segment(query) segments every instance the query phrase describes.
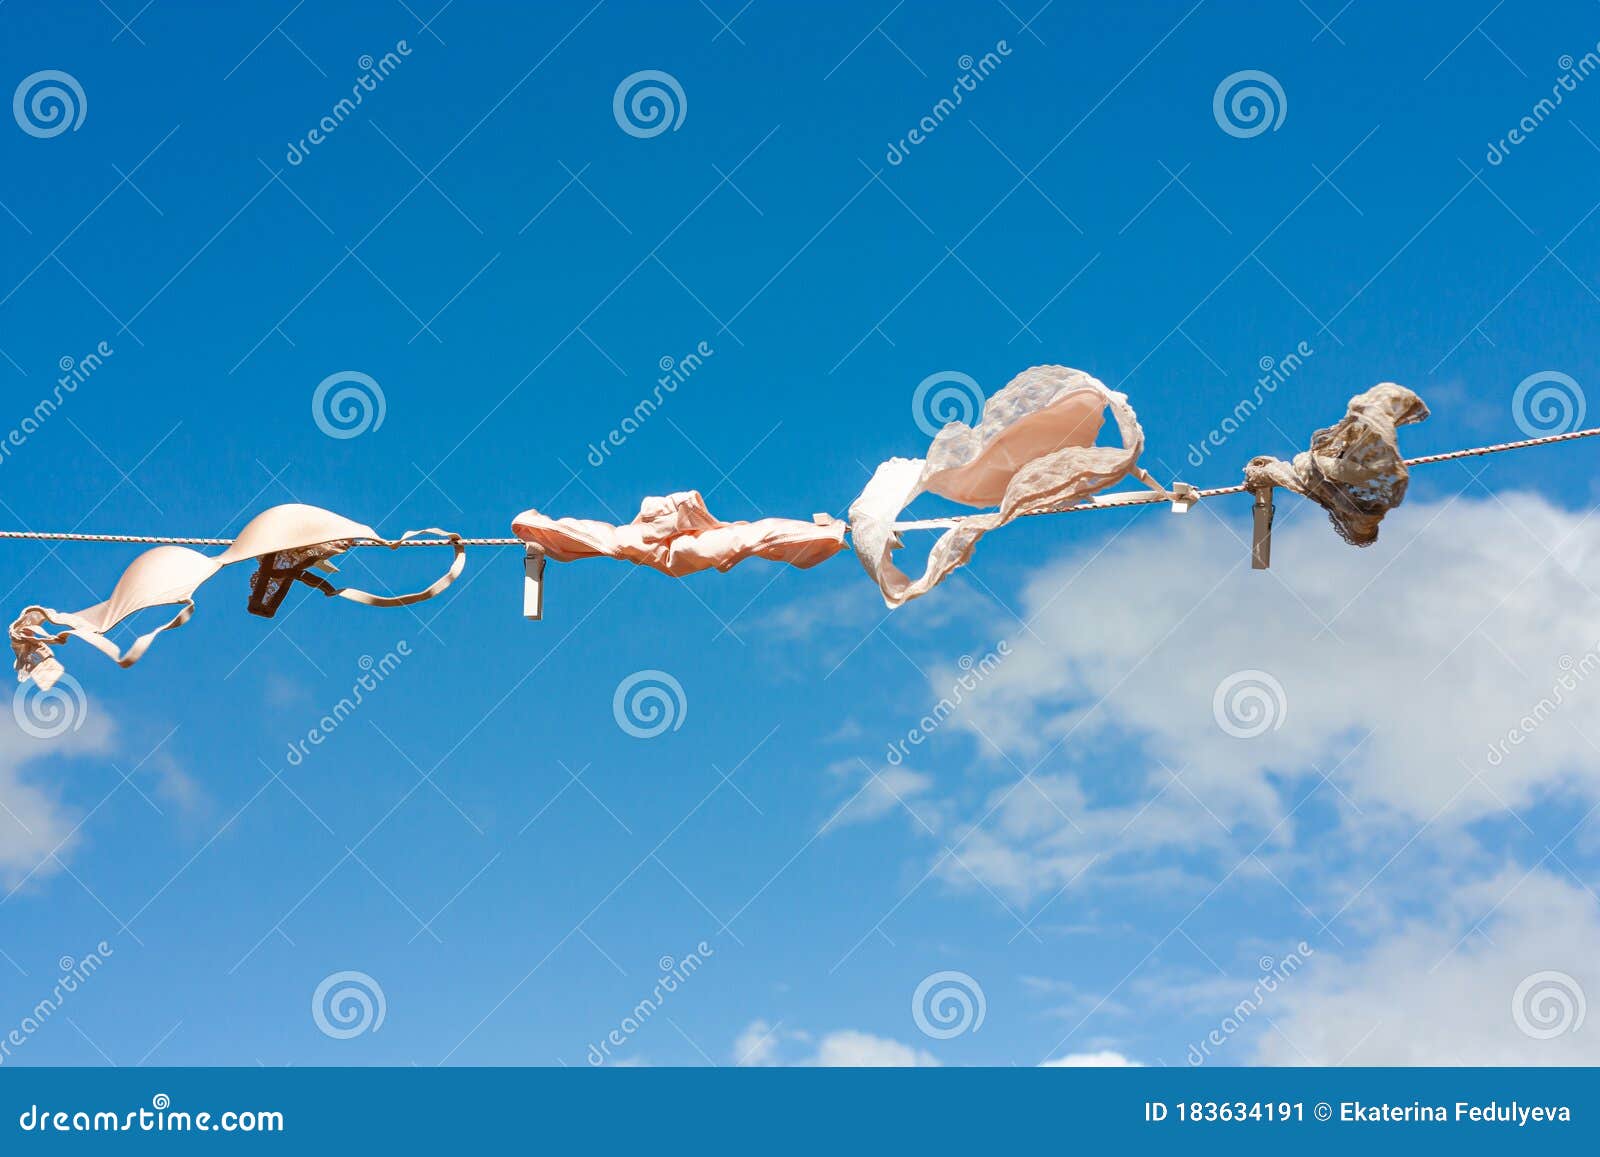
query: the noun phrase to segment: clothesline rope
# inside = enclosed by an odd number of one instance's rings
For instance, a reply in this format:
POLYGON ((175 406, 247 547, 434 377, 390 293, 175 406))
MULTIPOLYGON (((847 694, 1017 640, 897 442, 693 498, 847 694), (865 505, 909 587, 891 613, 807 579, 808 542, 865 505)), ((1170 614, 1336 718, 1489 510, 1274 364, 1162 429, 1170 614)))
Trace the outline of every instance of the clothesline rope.
MULTIPOLYGON (((1580 430, 1476 447, 1467 448, 1404 459, 1403 465, 1412 467, 1580 439, 1600 435, 1600 426, 1580 430)), ((1070 513, 1119 507, 1157 504, 1170 501, 1169 497, 1153 492, 1137 491, 1111 495, 1066 507, 1031 513, 1036 514, 1070 513)), ((1250 489, 1248 485, 1241 483, 1232 486, 1193 490, 1192 498, 1201 499, 1244 493, 1250 489)), ((896 523, 896 530, 939 529, 955 525, 958 520, 948 518, 896 523)))
MULTIPOLYGON (((227 547, 234 544, 235 539, 164 536, 149 536, 20 530, 0 530, 0 540, 33 540, 156 545, 211 546, 227 547)), ((1600 435, 1600 426, 1579 430, 1404 459, 1407 468, 1520 449, 1536 447, 1600 435)), ((526 547, 527 543, 517 537, 464 537, 455 539, 440 538, 396 540, 358 540, 354 545, 372 547, 446 547, 458 544, 473 547, 526 547)), ((1056 509, 1030 512, 1024 516, 1069 513, 1170 502, 1172 498, 1158 493, 1140 491, 1109 495, 1103 498, 1056 509)), ((895 530, 944 529, 958 524, 959 519, 944 518, 896 523, 895 530)), ((1193 490, 1193 498, 1204 499, 1247 492, 1245 483, 1232 486, 1193 490)))

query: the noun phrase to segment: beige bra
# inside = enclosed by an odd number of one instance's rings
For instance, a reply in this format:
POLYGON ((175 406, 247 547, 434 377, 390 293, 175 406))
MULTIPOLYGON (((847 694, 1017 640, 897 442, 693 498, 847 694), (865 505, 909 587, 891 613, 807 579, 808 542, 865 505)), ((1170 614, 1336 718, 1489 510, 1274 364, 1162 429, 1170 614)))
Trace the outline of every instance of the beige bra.
POLYGON ((272 618, 296 579, 324 593, 369 606, 392 607, 409 605, 430 599, 451 585, 464 569, 466 553, 458 535, 435 528, 408 531, 395 542, 381 538, 374 529, 320 508, 299 503, 273 507, 253 517, 226 551, 212 556, 182 546, 159 546, 143 552, 127 567, 107 601, 77 612, 63 612, 40 606, 27 607, 9 628, 19 680, 33 679, 41 688, 50 688, 65 670, 51 648, 77 636, 125 668, 135 664, 161 632, 184 625, 194 613, 194 591, 224 567, 254 557, 260 565, 251 578, 250 613, 272 618), (399 596, 383 596, 351 588, 338 588, 309 570, 337 571, 329 560, 361 541, 392 546, 420 535, 434 535, 450 540, 455 551, 448 571, 423 590, 399 596), (135 639, 124 652, 106 636, 116 625, 139 611, 164 605, 181 605, 177 616, 135 639), (46 629, 47 622, 68 628, 55 634, 46 629))
POLYGON ((849 529, 854 550, 891 609, 923 595, 969 561, 981 537, 1016 518, 1072 505, 1132 475, 1157 493, 1168 494, 1137 462, 1144 445, 1143 431, 1126 397, 1082 371, 1060 366, 1036 366, 1023 372, 985 401, 977 426, 951 421, 935 437, 925 459, 894 458, 882 463, 849 509, 849 529), (902 546, 895 520, 914 498, 928 492, 971 507, 997 506, 994 512, 937 521, 949 527, 931 547, 922 576, 913 579, 893 563, 891 553, 902 546), (1116 420, 1121 446, 1095 445, 1108 409, 1116 420))

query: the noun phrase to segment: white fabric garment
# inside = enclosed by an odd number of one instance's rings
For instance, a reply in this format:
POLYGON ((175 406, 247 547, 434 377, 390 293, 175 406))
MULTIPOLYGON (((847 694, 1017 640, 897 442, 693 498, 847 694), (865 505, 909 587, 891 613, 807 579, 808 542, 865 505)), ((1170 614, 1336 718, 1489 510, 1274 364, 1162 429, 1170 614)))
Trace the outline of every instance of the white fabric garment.
POLYGON ((249 522, 227 550, 213 557, 182 546, 159 546, 143 552, 127 567, 107 601, 74 613, 40 606, 27 607, 9 628, 19 683, 31 679, 46 690, 64 673, 51 648, 77 636, 123 667, 134 665, 161 632, 184 625, 194 612, 194 591, 223 567, 253 557, 261 564, 252 579, 251 612, 271 618, 290 585, 297 579, 329 595, 372 606, 402 606, 429 599, 450 585, 464 568, 465 553, 457 535, 432 528, 404 533, 402 541, 426 533, 450 539, 455 554, 448 572, 422 591, 400 596, 380 596, 350 588, 336 588, 320 577, 306 573, 308 567, 334 571, 328 559, 360 541, 384 542, 374 529, 312 505, 288 504, 267 509, 249 522), (139 611, 168 604, 182 606, 176 617, 139 637, 124 651, 105 636, 120 622, 139 611), (58 623, 68 629, 52 634, 45 623, 58 623))
POLYGON ((1125 396, 1081 371, 1058 365, 1029 368, 986 401, 977 427, 953 421, 937 434, 925 459, 892 459, 882 463, 848 512, 852 544, 868 574, 877 582, 887 605, 895 608, 926 593, 969 559, 983 535, 1017 518, 1074 504, 1132 474, 1160 493, 1168 493, 1136 464, 1143 447, 1143 432, 1125 396), (993 513, 963 517, 933 544, 923 575, 913 580, 893 564, 891 553, 902 545, 894 526, 897 516, 921 493, 932 493, 971 506, 999 506, 993 513), (1095 446, 1107 408, 1115 415, 1122 446, 1095 446))

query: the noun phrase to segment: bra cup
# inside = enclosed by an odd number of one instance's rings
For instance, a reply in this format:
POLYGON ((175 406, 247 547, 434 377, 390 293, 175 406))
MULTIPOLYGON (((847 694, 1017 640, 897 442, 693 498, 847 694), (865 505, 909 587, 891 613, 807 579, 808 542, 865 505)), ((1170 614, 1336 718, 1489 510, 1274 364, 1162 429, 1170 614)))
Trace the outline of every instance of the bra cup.
POLYGON ((285 504, 270 508, 254 517, 240 532, 232 547, 215 558, 219 566, 280 551, 297 549, 333 541, 353 539, 381 539, 373 528, 357 523, 324 509, 304 504, 285 504))
POLYGON ((1000 506, 1013 478, 1025 465, 1068 447, 1084 448, 1093 445, 1104 424, 1106 401, 1103 391, 1088 388, 1067 393, 1044 409, 1024 417, 995 433, 969 461, 944 470, 937 467, 938 439, 930 452, 926 491, 974 507, 1000 506))
POLYGON ((1138 465, 1144 437, 1126 397, 1084 372, 1060 365, 1031 367, 984 401, 981 419, 975 427, 959 421, 947 424, 935 437, 925 459, 891 459, 881 464, 848 511, 852 544, 865 569, 877 583, 887 605, 892 608, 924 594, 969 560, 980 538, 1017 517, 1072 504, 1134 473, 1151 488, 1159 487, 1138 465), (894 524, 901 513, 924 491, 973 507, 999 507, 995 512, 959 518, 930 548, 922 575, 914 579, 893 564, 892 553, 903 545, 894 524), (1115 415, 1122 446, 1097 445, 1108 409, 1115 415))
POLYGON ((158 546, 142 553, 129 566, 106 601, 82 613, 80 617, 96 622, 99 630, 105 631, 128 616, 146 608, 188 601, 197 587, 213 575, 220 565, 217 559, 188 548, 176 546, 158 546))
POLYGON ((19 680, 33 680, 40 689, 50 689, 64 672, 50 647, 72 637, 80 638, 124 668, 135 664, 160 633, 183 626, 193 613, 195 591, 225 566, 251 558, 259 560, 248 610, 270 618, 292 583, 300 579, 327 595, 374 607, 408 606, 432 598, 451 585, 463 571, 466 550, 459 536, 434 528, 404 533, 401 542, 422 534, 436 534, 454 549, 450 569, 423 590, 401 595, 378 595, 354 588, 335 588, 319 576, 308 576, 306 570, 362 541, 387 544, 374 529, 323 509, 303 504, 286 504, 268 509, 251 520, 225 552, 213 556, 172 544, 154 547, 137 556, 121 575, 109 599, 79 612, 62 612, 40 605, 27 607, 8 629, 19 680), (123 648, 106 636, 120 621, 149 608, 182 603, 183 609, 169 621, 145 633, 123 648), (57 631, 46 626, 52 622, 68 629, 57 631))

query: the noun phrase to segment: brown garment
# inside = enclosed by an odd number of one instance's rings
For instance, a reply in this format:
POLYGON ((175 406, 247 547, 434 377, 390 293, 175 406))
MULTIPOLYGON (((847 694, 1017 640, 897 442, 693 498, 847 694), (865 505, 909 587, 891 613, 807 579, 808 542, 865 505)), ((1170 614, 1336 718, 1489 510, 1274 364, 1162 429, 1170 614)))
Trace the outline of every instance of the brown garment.
POLYGON ((1315 432, 1309 449, 1288 462, 1267 455, 1255 458, 1245 467, 1246 485, 1253 490, 1277 485, 1301 494, 1324 507, 1338 533, 1353 546, 1369 546, 1377 539, 1379 523, 1387 512, 1402 503, 1408 484, 1408 472, 1398 448, 1396 427, 1428 418, 1428 408, 1413 391, 1392 383, 1382 383, 1351 399, 1346 416, 1333 426, 1315 432))

